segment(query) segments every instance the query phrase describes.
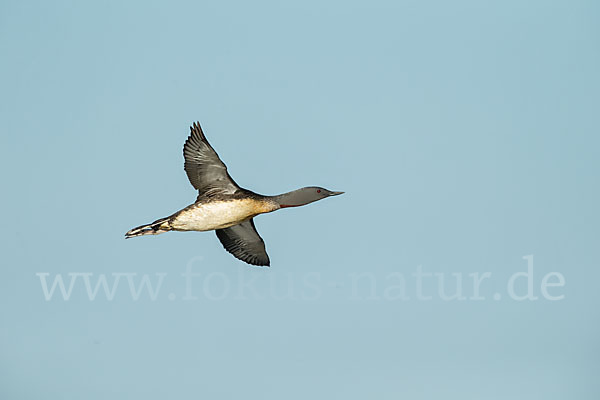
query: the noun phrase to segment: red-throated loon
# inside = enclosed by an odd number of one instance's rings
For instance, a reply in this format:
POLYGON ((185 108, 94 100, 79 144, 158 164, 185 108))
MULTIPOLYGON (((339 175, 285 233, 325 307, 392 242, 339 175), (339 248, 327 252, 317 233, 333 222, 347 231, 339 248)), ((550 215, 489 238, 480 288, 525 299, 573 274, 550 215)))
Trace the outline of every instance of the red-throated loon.
POLYGON ((133 228, 125 234, 126 238, 147 235, 155 235, 170 231, 206 231, 215 230, 217 236, 225 249, 237 258, 247 263, 260 266, 269 266, 270 262, 264 243, 256 229, 253 218, 257 215, 274 211, 281 208, 302 206, 321 199, 344 193, 331 191, 320 187, 307 187, 276 196, 263 196, 238 186, 228 173, 227 168, 205 137, 199 123, 194 123, 191 127, 191 133, 184 145, 183 152, 185 161, 184 168, 193 187, 199 191, 196 202, 173 214, 149 224, 133 228))

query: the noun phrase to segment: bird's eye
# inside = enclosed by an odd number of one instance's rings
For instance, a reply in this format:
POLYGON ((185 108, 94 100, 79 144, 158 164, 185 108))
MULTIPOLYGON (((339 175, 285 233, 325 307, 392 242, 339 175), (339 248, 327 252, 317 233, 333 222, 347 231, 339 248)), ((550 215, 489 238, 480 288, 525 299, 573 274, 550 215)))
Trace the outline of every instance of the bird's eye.
POLYGON ((319 189, 318 188, 317 193, 321 193, 321 190, 319 189))

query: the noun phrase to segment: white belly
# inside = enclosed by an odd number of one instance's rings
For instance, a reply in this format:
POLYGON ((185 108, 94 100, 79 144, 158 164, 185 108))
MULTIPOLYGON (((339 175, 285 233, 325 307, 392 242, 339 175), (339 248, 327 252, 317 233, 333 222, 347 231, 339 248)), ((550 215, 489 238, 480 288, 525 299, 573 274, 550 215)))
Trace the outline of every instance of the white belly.
POLYGON ((271 209, 265 209, 264 204, 259 201, 248 199, 242 200, 220 201, 204 204, 198 204, 191 207, 180 212, 169 224, 174 230, 189 231, 206 231, 226 228, 238 224, 264 212, 274 211, 271 209))

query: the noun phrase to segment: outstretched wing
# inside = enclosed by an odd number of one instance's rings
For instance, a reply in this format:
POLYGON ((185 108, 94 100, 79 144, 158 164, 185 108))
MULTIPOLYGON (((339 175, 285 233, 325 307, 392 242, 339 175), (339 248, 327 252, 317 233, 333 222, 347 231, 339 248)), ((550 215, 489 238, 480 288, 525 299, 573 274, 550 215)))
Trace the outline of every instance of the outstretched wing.
POLYGON ((216 230, 216 234, 224 247, 227 251, 237 258, 247 263, 259 266, 270 266, 270 261, 266 251, 264 242, 256 230, 253 219, 237 224, 228 228, 216 230))
POLYGON ((185 161, 184 168, 191 184, 199 191, 199 195, 211 196, 217 194, 232 194, 240 188, 227 172, 227 168, 205 137, 199 123, 196 122, 190 127, 191 133, 184 145, 183 152, 185 161))

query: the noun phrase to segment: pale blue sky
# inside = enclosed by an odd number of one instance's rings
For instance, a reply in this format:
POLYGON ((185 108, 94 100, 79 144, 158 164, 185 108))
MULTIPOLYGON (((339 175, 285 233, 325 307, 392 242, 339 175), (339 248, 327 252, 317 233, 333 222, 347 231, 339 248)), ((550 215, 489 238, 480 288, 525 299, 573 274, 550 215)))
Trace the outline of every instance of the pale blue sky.
MULTIPOLYGON (((599 202, 600 8, 595 1, 183 2, 1 2, 0 7, 0 154, 3 187, 2 274, 0 281, 0 398, 5 399, 308 399, 595 399, 599 398, 600 334, 599 202), (175 233, 124 241, 123 234, 130 228, 167 215, 192 202, 196 196, 183 171, 182 144, 197 119, 238 183, 259 193, 274 194, 313 184, 346 191, 346 195, 255 219, 272 261, 271 269, 252 268, 227 255, 213 233, 175 233), (102 274, 125 273, 111 302, 100 294, 91 302, 80 274, 68 301, 56 294, 47 302, 38 273, 48 273, 49 283, 58 274, 91 273, 93 283, 102 274), (413 275, 422 272, 444 274, 448 293, 455 291, 453 274, 461 274, 465 299, 446 301, 437 292, 436 277, 429 277, 423 288, 432 300, 419 300, 413 275), (527 255, 533 255, 533 301, 511 299, 506 285, 512 274, 527 271, 527 255), (157 278, 156 273, 166 274, 154 302, 144 292, 136 302, 131 298, 126 279, 157 278), (566 283, 547 291, 564 299, 551 302, 541 294, 541 281, 549 272, 559 272, 566 283), (491 274, 481 285, 482 300, 473 300, 471 273, 491 274), (194 300, 185 300, 185 272, 188 265, 201 276, 192 278, 194 300), (401 274, 405 278, 406 300, 396 296, 401 274)), ((514 288, 521 295, 528 289, 522 276, 514 288)))

